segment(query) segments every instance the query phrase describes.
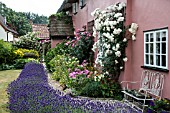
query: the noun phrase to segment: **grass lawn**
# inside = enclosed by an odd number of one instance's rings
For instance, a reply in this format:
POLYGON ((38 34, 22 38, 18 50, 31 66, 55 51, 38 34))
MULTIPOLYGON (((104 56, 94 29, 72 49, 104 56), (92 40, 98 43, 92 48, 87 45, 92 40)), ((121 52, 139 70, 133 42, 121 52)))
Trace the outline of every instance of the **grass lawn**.
POLYGON ((0 113, 9 113, 6 108, 8 100, 8 97, 6 92, 6 88, 7 88, 9 83, 10 83, 18 77, 21 71, 22 70, 6 70, 4 71, 0 71, 0 113))

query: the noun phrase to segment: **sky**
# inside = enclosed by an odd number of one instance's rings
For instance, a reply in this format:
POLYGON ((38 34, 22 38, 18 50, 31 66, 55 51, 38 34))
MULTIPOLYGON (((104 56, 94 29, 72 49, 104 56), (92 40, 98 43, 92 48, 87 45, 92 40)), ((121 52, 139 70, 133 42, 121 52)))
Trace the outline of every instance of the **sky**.
POLYGON ((64 0, 0 0, 0 2, 4 3, 7 7, 12 9, 17 12, 31 12, 37 14, 46 16, 50 16, 52 14, 56 13, 58 9, 59 9, 61 5, 64 0))

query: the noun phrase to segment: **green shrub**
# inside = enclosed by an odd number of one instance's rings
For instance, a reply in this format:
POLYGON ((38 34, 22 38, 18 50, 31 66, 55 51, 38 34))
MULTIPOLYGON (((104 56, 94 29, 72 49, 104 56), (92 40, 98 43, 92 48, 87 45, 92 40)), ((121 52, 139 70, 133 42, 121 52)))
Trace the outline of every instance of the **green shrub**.
POLYGON ((12 44, 8 42, 4 42, 3 40, 0 40, 0 64, 4 63, 7 64, 12 64, 14 59, 14 56, 12 44))
POLYGON ((102 95, 101 86, 100 82, 97 82, 92 80, 88 82, 87 83, 80 91, 81 91, 80 94, 81 95, 91 97, 101 97, 102 95))
POLYGON ((50 67, 49 62, 57 55, 61 55, 70 53, 69 52, 69 50, 67 46, 65 46, 65 41, 64 41, 61 43, 57 44, 55 48, 53 48, 49 49, 45 56, 45 61, 47 69, 50 70, 50 67))
POLYGON ((169 113, 170 109, 170 100, 166 98, 165 99, 161 99, 160 101, 160 99, 156 99, 152 101, 150 101, 149 109, 153 112, 148 112, 151 113, 169 113))
POLYGON ((17 41, 14 45, 19 48, 30 49, 34 49, 38 51, 40 51, 41 48, 41 44, 37 41, 39 40, 37 36, 36 38, 36 33, 29 32, 29 33, 26 34, 26 35, 19 37, 19 41, 17 41))
POLYGON ((92 36, 88 33, 86 32, 82 32, 78 31, 77 33, 76 31, 76 35, 75 39, 67 42, 66 45, 69 45, 70 51, 70 55, 75 57, 79 59, 78 60, 80 61, 81 64, 84 60, 87 60, 89 62, 93 62, 93 54, 92 49, 94 41, 92 40, 94 40, 92 36))
POLYGON ((0 65, 0 71, 3 70, 8 70, 16 68, 13 66, 15 65, 7 64, 3 64, 5 63, 1 64, 0 65))
POLYGON ((16 59, 15 62, 14 67, 17 69, 23 69, 26 63, 30 62, 34 62, 38 63, 38 60, 32 58, 29 58, 25 59, 16 59))
POLYGON ((68 74, 69 76, 69 70, 71 70, 75 68, 79 63, 77 59, 77 58, 64 55, 58 55, 54 57, 49 63, 49 64, 51 68, 50 69, 53 73, 52 78, 55 80, 60 80, 58 81, 62 84, 66 84, 65 85, 69 83, 69 79, 68 74))

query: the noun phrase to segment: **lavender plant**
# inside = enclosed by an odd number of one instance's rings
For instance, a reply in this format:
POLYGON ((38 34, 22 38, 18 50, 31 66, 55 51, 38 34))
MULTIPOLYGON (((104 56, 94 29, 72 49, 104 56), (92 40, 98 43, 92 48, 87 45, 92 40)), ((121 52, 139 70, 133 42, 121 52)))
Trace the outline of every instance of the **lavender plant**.
POLYGON ((43 65, 34 63, 29 63, 25 65, 25 66, 18 78, 18 79, 9 84, 7 91, 9 96, 9 107, 10 113, 113 113, 117 112, 118 113, 136 113, 139 111, 136 111, 130 107, 126 104, 119 101, 107 101, 91 100, 87 98, 77 97, 72 97, 68 95, 63 95, 63 93, 58 90, 51 89, 53 88, 48 85, 48 83, 47 76, 45 71, 43 65))

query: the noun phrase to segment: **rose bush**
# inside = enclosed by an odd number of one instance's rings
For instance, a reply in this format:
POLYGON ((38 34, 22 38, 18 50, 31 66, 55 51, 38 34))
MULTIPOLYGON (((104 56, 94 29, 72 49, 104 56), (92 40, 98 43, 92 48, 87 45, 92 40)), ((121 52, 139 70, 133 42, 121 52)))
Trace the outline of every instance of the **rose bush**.
MULTIPOLYGON (((121 71, 123 70, 124 66, 124 61, 125 63, 128 59, 125 52, 125 48, 127 47, 128 39, 129 38, 125 35, 126 33, 126 29, 129 27, 126 27, 124 23, 125 21, 125 10, 126 4, 122 2, 115 4, 108 7, 104 10, 102 11, 98 8, 96 9, 91 13, 94 18, 93 36, 96 37, 97 37, 97 41, 94 44, 92 49, 95 53, 97 49, 97 57, 95 61, 96 65, 102 67, 102 77, 103 77, 117 81, 119 77, 121 71)), ((134 23, 130 26, 129 32, 132 33, 132 39, 135 40, 136 31, 138 27, 138 25, 134 23)))

